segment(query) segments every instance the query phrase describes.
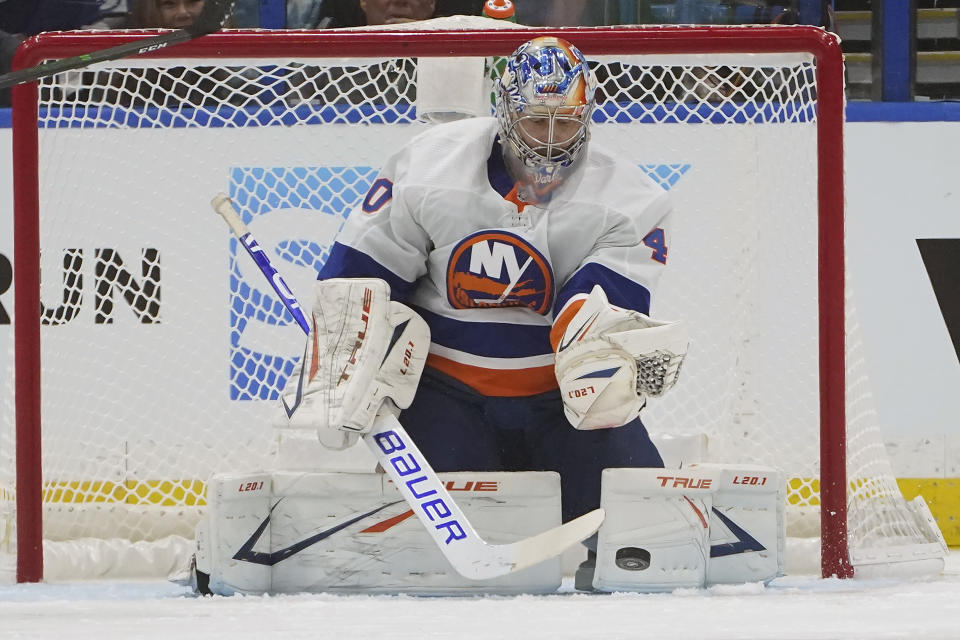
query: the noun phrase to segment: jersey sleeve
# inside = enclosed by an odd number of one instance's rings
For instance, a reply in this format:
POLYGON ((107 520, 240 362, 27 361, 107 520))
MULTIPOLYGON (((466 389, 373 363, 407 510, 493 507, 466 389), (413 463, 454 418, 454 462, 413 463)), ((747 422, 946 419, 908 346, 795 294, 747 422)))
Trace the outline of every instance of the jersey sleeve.
POLYGON ((341 277, 376 277, 387 281, 391 288, 391 298, 403 301, 411 295, 419 278, 427 273, 427 260, 430 244, 429 237, 416 218, 419 202, 423 197, 423 189, 407 185, 408 155, 406 149, 390 158, 370 187, 362 201, 349 215, 318 275, 318 279, 341 277))
POLYGON ((560 335, 595 285, 601 286, 611 304, 649 315, 652 294, 667 263, 670 239, 672 207, 668 194, 662 190, 656 197, 647 198, 642 210, 633 215, 610 209, 606 214, 606 227, 587 257, 561 287, 555 300, 553 311, 555 320, 551 336, 560 335))

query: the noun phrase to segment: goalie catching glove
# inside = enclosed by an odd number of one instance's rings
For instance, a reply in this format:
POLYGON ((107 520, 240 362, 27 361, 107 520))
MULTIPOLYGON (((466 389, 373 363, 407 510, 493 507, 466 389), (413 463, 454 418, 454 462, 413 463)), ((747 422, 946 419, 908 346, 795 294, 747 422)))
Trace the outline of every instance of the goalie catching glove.
POLYGON ((288 381, 281 398, 292 428, 316 429, 321 444, 332 449, 343 449, 354 444, 360 436, 371 429, 375 417, 386 402, 390 410, 407 408, 413 400, 429 348, 430 332, 427 323, 409 307, 389 299, 389 286, 383 279, 325 279, 316 283, 311 322, 311 329, 301 363, 288 381))
POLYGON ((685 328, 681 323, 654 320, 641 313, 611 305, 601 287, 597 284, 564 328, 558 323, 551 334, 556 352, 555 372, 564 404, 565 415, 575 428, 584 430, 622 426, 636 418, 649 397, 659 397, 674 385, 687 350, 688 340, 685 328))

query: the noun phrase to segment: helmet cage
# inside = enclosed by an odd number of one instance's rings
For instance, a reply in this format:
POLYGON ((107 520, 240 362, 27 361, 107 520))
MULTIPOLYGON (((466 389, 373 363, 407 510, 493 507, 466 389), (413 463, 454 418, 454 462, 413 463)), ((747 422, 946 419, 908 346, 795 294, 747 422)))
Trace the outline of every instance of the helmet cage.
POLYGON ((507 106, 505 137, 515 153, 525 166, 535 169, 550 166, 568 166, 574 161, 589 138, 587 124, 583 116, 588 109, 581 107, 530 108, 522 111, 514 109, 512 104, 507 106))

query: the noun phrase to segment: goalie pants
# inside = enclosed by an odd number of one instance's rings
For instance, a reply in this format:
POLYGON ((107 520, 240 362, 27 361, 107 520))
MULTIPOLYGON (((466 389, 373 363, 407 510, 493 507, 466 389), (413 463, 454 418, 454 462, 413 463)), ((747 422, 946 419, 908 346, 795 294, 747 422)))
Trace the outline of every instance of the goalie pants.
POLYGON ((400 421, 436 471, 554 471, 560 474, 564 522, 600 506, 601 472, 606 468, 635 467, 664 467, 662 459, 639 418, 619 428, 582 431, 574 429, 565 418, 559 391, 524 397, 489 397, 481 395, 462 383, 428 367, 424 372, 412 405, 401 413, 400 421))

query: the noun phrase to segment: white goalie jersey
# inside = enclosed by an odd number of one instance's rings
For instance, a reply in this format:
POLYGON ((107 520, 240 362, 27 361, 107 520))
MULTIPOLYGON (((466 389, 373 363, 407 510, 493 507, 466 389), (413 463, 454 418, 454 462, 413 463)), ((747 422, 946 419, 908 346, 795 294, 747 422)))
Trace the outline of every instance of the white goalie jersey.
POLYGON ((497 143, 497 121, 493 118, 475 118, 432 127, 388 160, 361 204, 349 217, 319 277, 378 277, 389 282, 393 298, 407 303, 425 318, 433 335, 427 365, 462 381, 486 396, 525 396, 557 388, 549 330, 566 305, 584 299, 598 283, 613 305, 649 314, 651 295, 667 261, 671 206, 666 191, 642 171, 590 145, 583 162, 550 195, 547 204, 523 203, 505 170, 497 143))

